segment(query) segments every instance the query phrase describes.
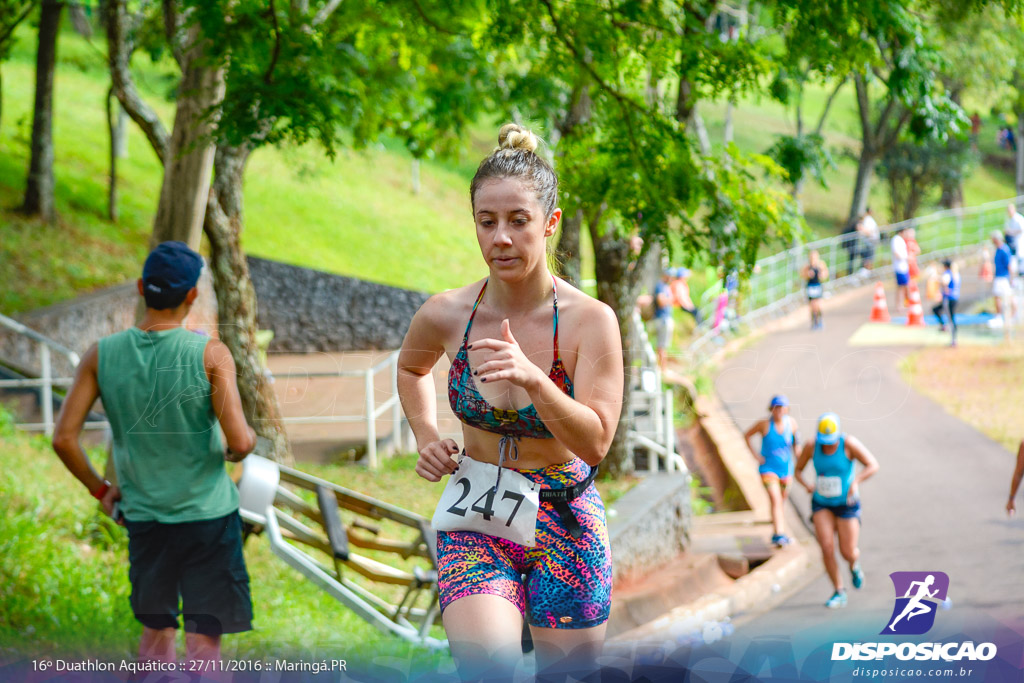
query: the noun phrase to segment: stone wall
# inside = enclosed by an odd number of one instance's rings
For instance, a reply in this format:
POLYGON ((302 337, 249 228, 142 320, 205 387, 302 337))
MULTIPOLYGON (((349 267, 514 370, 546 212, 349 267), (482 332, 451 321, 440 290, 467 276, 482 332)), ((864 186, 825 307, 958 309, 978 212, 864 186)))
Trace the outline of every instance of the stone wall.
MULTIPOLYGON (((258 302, 258 323, 260 328, 272 330, 275 334, 269 351, 300 353, 320 351, 385 350, 399 348, 414 313, 428 296, 424 294, 249 256, 249 264, 258 302)), ((45 308, 15 316, 18 321, 82 355, 99 338, 133 325, 139 300, 135 281, 108 288, 45 308)), ((38 348, 34 342, 0 327, 0 360, 35 374, 40 373, 38 348)), ((188 327, 213 333, 216 317, 216 306, 208 273, 204 271, 198 304, 185 322, 188 327)), ((54 376, 70 376, 73 368, 61 357, 54 355, 54 376)))
POLYGON ((259 258, 249 257, 249 264, 258 301, 260 327, 275 332, 270 351, 298 353, 322 351, 377 350, 396 349, 400 347, 412 317, 429 295, 259 258))

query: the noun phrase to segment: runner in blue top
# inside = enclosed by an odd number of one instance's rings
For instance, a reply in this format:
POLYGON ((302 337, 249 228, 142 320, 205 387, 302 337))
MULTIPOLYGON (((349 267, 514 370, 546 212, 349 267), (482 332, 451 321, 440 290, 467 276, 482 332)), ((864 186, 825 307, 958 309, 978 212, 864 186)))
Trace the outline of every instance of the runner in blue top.
POLYGON ((812 520, 827 572, 834 586, 834 594, 826 603, 826 607, 837 608, 846 606, 847 598, 835 555, 835 538, 838 534, 840 555, 849 563, 854 588, 861 588, 865 576, 860 566, 858 542, 860 519, 859 484, 876 473, 880 467, 873 455, 854 437, 841 433, 839 417, 834 413, 825 413, 819 418, 815 441, 804 445, 795 467, 794 477, 812 496, 812 520), (816 474, 816 486, 811 486, 802 477, 802 471, 812 459, 816 474), (856 473, 855 460, 863 464, 860 472, 856 473))
POLYGON ((773 528, 772 542, 780 548, 792 541, 784 532, 784 507, 793 475, 793 465, 797 452, 798 435, 794 421, 788 414, 789 399, 782 395, 776 395, 770 400, 770 416, 755 423, 745 434, 748 446, 759 463, 759 472, 770 497, 773 528), (751 440, 755 434, 761 436, 760 451, 754 449, 751 440))
POLYGON ((944 307, 948 307, 952 326, 952 337, 951 346, 956 346, 957 334, 957 327, 955 313, 960 296, 960 286, 961 280, 957 266, 949 259, 945 259, 943 263, 945 270, 941 278, 943 299, 933 307, 933 311, 940 323, 940 331, 945 331, 946 327, 942 312, 944 307))

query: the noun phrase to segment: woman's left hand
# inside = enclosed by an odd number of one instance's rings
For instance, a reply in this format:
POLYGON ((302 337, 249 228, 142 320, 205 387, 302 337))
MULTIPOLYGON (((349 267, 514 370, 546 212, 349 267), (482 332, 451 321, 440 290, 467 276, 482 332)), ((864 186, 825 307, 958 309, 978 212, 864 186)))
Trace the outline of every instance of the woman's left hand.
POLYGON ((539 381, 546 378, 541 370, 527 358, 511 333, 509 321, 505 318, 501 325, 502 339, 483 339, 472 343, 468 348, 475 350, 485 350, 490 352, 485 357, 485 361, 476 367, 474 374, 481 382, 491 382, 505 380, 528 390, 539 381))
POLYGON ((855 503, 859 501, 859 495, 858 482, 852 482, 848 491, 847 501, 847 505, 850 506, 854 505, 855 503))

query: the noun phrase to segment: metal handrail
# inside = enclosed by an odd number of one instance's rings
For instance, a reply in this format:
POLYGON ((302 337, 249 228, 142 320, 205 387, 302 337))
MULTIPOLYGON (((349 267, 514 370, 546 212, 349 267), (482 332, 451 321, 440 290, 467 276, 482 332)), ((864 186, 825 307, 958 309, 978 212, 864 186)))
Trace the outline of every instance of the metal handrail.
POLYGON ((29 338, 64 356, 71 362, 72 366, 77 366, 80 361, 80 356, 75 352, 53 340, 35 331, 16 320, 0 314, 0 325, 29 338))
POLYGON ((402 451, 405 442, 403 438, 401 417, 401 407, 397 389, 398 352, 396 350, 374 365, 364 370, 341 370, 333 372, 297 373, 275 374, 275 379, 306 378, 363 378, 365 395, 364 400, 364 413, 360 415, 330 415, 281 418, 285 424, 335 424, 367 421, 366 445, 368 466, 375 471, 379 467, 376 440, 376 419, 390 410, 393 423, 393 447, 396 452, 402 451), (374 382, 377 374, 386 368, 390 370, 390 395, 379 407, 376 403, 374 382))
MULTIPOLYGON (((743 323, 749 328, 802 304, 804 299, 802 278, 794 277, 809 251, 817 250, 834 277, 823 283, 824 290, 830 293, 868 282, 892 273, 891 254, 884 240, 904 228, 912 227, 919 231, 917 239, 922 249, 919 260, 936 260, 982 246, 988 241, 989 230, 1003 227, 1002 213, 1010 202, 1020 207, 1024 202, 1024 195, 1013 198, 965 208, 948 209, 879 227, 879 243, 874 246, 873 267, 867 275, 852 272, 852 265, 859 256, 863 259, 861 237, 855 233, 846 233, 801 244, 757 260, 748 282, 748 309, 742 312, 743 323), (838 277, 842 253, 847 255, 846 266, 851 272, 838 277)), ((700 305, 703 321, 695 330, 695 336, 684 351, 694 366, 709 357, 712 343, 722 338, 726 330, 713 328, 718 297, 713 297, 700 305)))
MULTIPOLYGON (((393 353, 366 370, 276 375, 280 378, 299 377, 364 377, 366 391, 365 414, 356 416, 320 416, 283 418, 283 422, 290 424, 323 424, 367 421, 367 450, 369 465, 374 470, 378 465, 376 438, 376 419, 390 410, 394 426, 394 448, 399 451, 403 448, 404 442, 401 424, 401 409, 397 389, 397 351, 393 353), (387 368, 391 370, 390 396, 378 406, 374 394, 374 381, 376 374, 387 368)), ((15 320, 0 314, 0 325, 35 342, 39 349, 41 377, 35 378, 0 380, 0 389, 15 388, 41 388, 40 403, 43 421, 38 423, 18 423, 16 427, 28 431, 42 431, 48 436, 52 435, 55 424, 53 412, 53 387, 70 387, 74 380, 70 377, 53 377, 51 352, 55 352, 65 357, 74 369, 80 363, 80 356, 68 348, 15 320)), ((104 429, 108 427, 108 422, 91 421, 84 424, 82 429, 104 429)))
MULTIPOLYGON (((36 431, 41 430, 48 436, 52 436, 54 428, 53 403, 53 386, 70 386, 73 380, 69 378, 53 378, 52 373, 52 363, 51 352, 55 352, 67 358, 73 367, 77 367, 80 357, 77 353, 15 320, 0 314, 0 325, 35 342, 39 350, 41 376, 37 379, 0 380, 0 388, 41 387, 39 400, 43 419, 43 423, 16 424, 19 428, 36 431)), ((83 427, 88 429, 106 428, 106 423, 89 422, 83 427)))

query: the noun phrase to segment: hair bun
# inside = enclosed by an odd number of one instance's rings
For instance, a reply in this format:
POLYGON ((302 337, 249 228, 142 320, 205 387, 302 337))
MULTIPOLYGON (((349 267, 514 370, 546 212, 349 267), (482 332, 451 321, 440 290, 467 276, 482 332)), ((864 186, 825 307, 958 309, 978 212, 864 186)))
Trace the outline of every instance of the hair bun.
POLYGON ((530 130, 526 129, 515 123, 507 123, 500 128, 498 138, 499 146, 497 150, 521 150, 529 152, 534 152, 538 146, 538 139, 530 130))

